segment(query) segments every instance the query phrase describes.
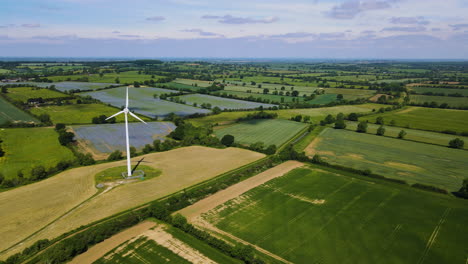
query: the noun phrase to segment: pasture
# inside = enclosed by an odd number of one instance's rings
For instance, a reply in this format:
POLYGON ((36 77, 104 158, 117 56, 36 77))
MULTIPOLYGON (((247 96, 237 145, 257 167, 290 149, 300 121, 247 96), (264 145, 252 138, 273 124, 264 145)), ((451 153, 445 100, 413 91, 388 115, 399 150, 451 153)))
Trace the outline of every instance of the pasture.
POLYGON ((411 87, 411 89, 419 94, 431 92, 432 93, 444 93, 445 95, 452 94, 460 94, 466 97, 467 95, 468 97, 468 89, 460 89, 437 87, 411 87))
MULTIPOLYGON (((56 106, 55 105, 49 106, 44 106, 31 108, 30 110, 34 115, 48 114, 54 124, 58 123, 71 124, 92 124, 92 118, 102 115, 110 116, 116 113, 121 110, 102 104, 97 104, 76 104, 56 106)), ((124 115, 120 115, 116 117, 116 122, 124 122, 124 115)), ((149 120, 147 117, 139 116, 144 120, 149 120)), ((128 120, 134 121, 133 116, 128 120)))
POLYGON ((404 109, 387 113, 365 116, 358 119, 361 121, 366 120, 375 123, 376 117, 382 116, 387 124, 393 120, 395 121, 395 126, 418 129, 436 131, 440 131, 451 130, 459 133, 464 132, 468 132, 468 111, 462 110, 441 109, 433 108, 411 107, 406 107, 404 109))
MULTIPOLYGON (((407 133, 404 139, 415 141, 432 144, 443 146, 447 147, 450 140, 457 138, 464 140, 464 142, 468 142, 468 137, 459 136, 440 133, 429 131, 419 130, 404 128, 389 126, 384 125, 385 131, 385 136, 397 138, 400 131, 403 130, 407 133)), ((380 125, 372 124, 369 123, 367 129, 367 133, 375 135, 380 125)), ((347 125, 346 129, 349 130, 356 131, 358 123, 350 121, 346 123, 347 125)), ((468 149, 467 144, 463 148, 468 149)))
MULTIPOLYGON (((277 113, 280 119, 289 119, 292 117, 299 115, 306 116, 310 116, 312 122, 317 123, 324 118, 329 114, 336 116, 339 113, 349 114, 350 113, 371 113, 372 109, 377 109, 381 107, 381 105, 375 104, 364 104, 360 105, 348 105, 328 107, 319 108, 297 109, 286 109, 274 111, 264 111, 271 113, 277 113)), ((199 126, 218 123, 219 124, 226 124, 233 123, 237 118, 245 116, 250 113, 256 112, 254 111, 245 111, 241 112, 224 112, 217 115, 212 115, 204 117, 191 119, 189 121, 195 125, 199 126)))
POLYGON ((8 88, 8 93, 4 94, 9 98, 14 101, 19 101, 23 103, 27 103, 28 99, 35 98, 49 99, 58 98, 68 97, 68 95, 55 91, 43 88, 37 89, 38 88, 26 87, 18 87, 14 88, 8 88))
MULTIPOLYGON (((73 126, 71 127, 74 132, 79 143, 82 146, 87 150, 97 155, 104 153, 110 153, 116 150, 126 152, 125 137, 125 126, 124 122, 119 124, 105 124, 93 125, 73 126)), ((164 140, 167 135, 175 129, 175 125, 170 122, 150 122, 146 124, 139 122, 129 123, 129 135, 130 145, 135 147, 137 150, 141 150, 146 144, 152 144, 155 139, 164 140)))
POLYGON ((54 84, 56 89, 61 91, 64 92, 72 90, 94 90, 111 86, 117 86, 120 84, 110 83, 102 83, 82 82, 60 82, 56 83, 48 84, 50 85, 54 84))
MULTIPOLYGON (((116 78, 120 78, 119 79, 120 84, 126 84, 124 83, 133 84, 135 81, 142 82, 146 80, 151 80, 153 75, 139 74, 138 75, 138 71, 124 71, 126 72, 114 73, 106 73, 101 77, 97 74, 68 75, 62 76, 52 76, 48 77, 55 82, 70 81, 76 81, 83 78, 87 78, 89 82, 100 83, 116 83, 116 78)), ((157 79, 162 76, 156 76, 153 79, 157 79)))
POLYGON ((457 191, 461 186, 462 182, 465 177, 465 173, 468 168, 468 151, 409 141, 403 141, 398 139, 354 132, 350 131, 327 128, 306 148, 306 154, 311 155, 318 154, 326 161, 332 163, 364 170, 369 169, 374 173, 382 175, 386 177, 404 180, 411 184, 416 183, 421 183, 435 186, 443 188, 449 191, 457 191))
MULTIPOLYGON (((115 263, 207 263, 242 263, 238 261, 227 256, 203 242, 189 235, 178 229, 165 224, 158 223, 157 226, 143 232, 132 239, 126 241, 106 254, 95 262, 96 264, 115 263)), ((75 261, 71 263, 81 263, 75 261)))
POLYGON ((24 112, 0 96, 0 124, 3 124, 7 122, 39 122, 37 119, 24 112))
MULTIPOLYGON (((160 176, 144 181, 122 185, 110 191, 93 196, 97 191, 94 186, 94 175, 106 169, 126 165, 126 160, 71 169, 40 182, 20 187, 7 192, 0 193, 0 210, 3 214, 0 220, 0 232, 2 236, 0 243, 1 259, 22 250, 37 240, 46 238, 50 239, 84 225, 154 200, 212 178, 220 174, 247 164, 264 157, 264 155, 259 153, 237 148, 217 149, 196 146, 192 146, 159 153, 145 154, 143 164, 162 171, 160 176), (31 235, 31 238, 5 252, 4 250, 31 235), (54 225, 48 225, 53 221, 54 225)), ((133 164, 142 157, 133 158, 133 164)))
POLYGON ((14 179, 18 177, 16 172, 22 171, 25 178, 30 177, 32 168, 38 165, 42 165, 47 169, 51 167, 55 167, 58 162, 63 161, 71 161, 75 157, 69 149, 59 144, 58 135, 53 128, 48 128, 42 127, 40 128, 16 128, 0 129, 0 137, 3 141, 1 144, 6 156, 0 158, 0 171, 6 179, 14 179))
POLYGON ((466 97, 456 97, 440 96, 418 95, 410 95, 410 102, 412 103, 419 104, 435 102, 439 105, 446 103, 451 107, 468 107, 468 98, 466 97))
MULTIPOLYGON (((129 88, 129 109, 143 115, 151 117, 163 117, 172 112, 178 115, 189 115, 195 113, 209 113, 209 110, 197 108, 187 105, 179 104, 171 102, 165 100, 155 99, 154 95, 158 96, 162 94, 173 93, 176 91, 166 89, 156 88, 129 88)), ((90 96, 101 101, 112 105, 119 108, 125 105, 125 101, 126 87, 121 87, 119 88, 115 88, 92 92, 81 93, 82 96, 90 96)))
POLYGON ((177 79, 173 81, 173 82, 182 84, 191 86, 202 87, 207 87, 211 86, 213 82, 209 81, 196 80, 190 79, 185 79, 177 78, 177 79))
POLYGON ((239 100, 214 96, 203 94, 189 94, 187 95, 178 96, 178 98, 186 102, 187 104, 200 106, 203 103, 212 105, 212 107, 218 107, 221 109, 252 109, 261 107, 268 108, 276 105, 239 100))
POLYGON ((214 133, 220 139, 225 135, 229 134, 234 136, 235 142, 245 144, 250 144, 258 142, 263 142, 266 146, 273 145, 280 146, 308 126, 306 124, 287 120, 275 119, 266 119, 264 120, 251 120, 230 125, 226 127, 215 130, 214 133))
POLYGON ((299 168, 252 189, 229 201, 215 207, 207 213, 201 215, 203 220, 214 226, 212 231, 226 237, 226 231, 233 240, 239 238, 293 263, 427 263, 464 263, 466 259, 466 246, 464 235, 468 230, 465 224, 468 218, 468 205, 464 201, 375 180, 344 175, 337 171, 314 167, 310 168, 299 168))

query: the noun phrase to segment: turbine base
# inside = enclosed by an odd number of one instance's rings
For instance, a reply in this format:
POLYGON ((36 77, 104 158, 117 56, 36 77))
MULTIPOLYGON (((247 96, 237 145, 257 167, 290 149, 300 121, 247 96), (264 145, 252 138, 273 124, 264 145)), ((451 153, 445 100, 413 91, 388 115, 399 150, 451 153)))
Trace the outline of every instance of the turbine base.
POLYGON ((122 177, 125 179, 139 179, 137 178, 143 179, 145 175, 144 171, 140 170, 135 170, 130 177, 129 175, 128 177, 128 173, 125 171, 126 172, 122 172, 122 177))

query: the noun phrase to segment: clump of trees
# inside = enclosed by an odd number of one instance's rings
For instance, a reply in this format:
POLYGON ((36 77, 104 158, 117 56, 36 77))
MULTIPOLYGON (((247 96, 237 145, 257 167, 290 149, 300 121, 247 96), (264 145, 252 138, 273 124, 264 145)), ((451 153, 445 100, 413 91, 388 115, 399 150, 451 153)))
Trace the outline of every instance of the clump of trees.
POLYGON ((120 150, 116 150, 110 154, 107 159, 107 161, 114 161, 121 160, 123 157, 122 152, 120 150))
POLYGON ((93 117, 92 119, 92 123, 95 124, 103 124, 110 123, 112 124, 116 122, 116 117, 113 117, 106 121, 107 117, 106 115, 99 115, 101 116, 93 117))
POLYGON ((367 131, 367 129, 368 125, 366 121, 362 121, 358 123, 357 129, 356 131, 360 133, 366 133, 367 131))
POLYGON ((233 145, 235 140, 234 136, 233 136, 229 134, 225 135, 224 135, 221 140, 221 143, 226 146, 229 147, 233 145))
POLYGON ((463 149, 464 145, 464 141, 463 140, 459 138, 456 138, 450 141, 449 142, 449 147, 452 148, 459 149, 463 149))
POLYGON ((384 136, 385 132, 385 128, 381 125, 377 130, 376 134, 380 136, 384 136))
POLYGON ((276 113, 272 113, 261 111, 260 112, 256 112, 248 114, 247 115, 243 117, 239 117, 237 120, 237 122, 246 121, 256 119, 272 119, 277 118, 278 114, 276 113))

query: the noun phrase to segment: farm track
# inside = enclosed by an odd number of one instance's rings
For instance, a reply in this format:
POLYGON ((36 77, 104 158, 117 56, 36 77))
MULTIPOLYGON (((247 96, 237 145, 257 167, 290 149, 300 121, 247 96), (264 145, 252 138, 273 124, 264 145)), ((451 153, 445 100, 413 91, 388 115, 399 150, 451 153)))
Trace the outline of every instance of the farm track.
POLYGON ((432 233, 427 242, 425 249, 422 254, 418 262, 418 264, 423 264, 431 248, 435 243, 439 232, 447 218, 451 210, 451 208, 447 208, 442 215, 438 223, 434 229, 432 233))

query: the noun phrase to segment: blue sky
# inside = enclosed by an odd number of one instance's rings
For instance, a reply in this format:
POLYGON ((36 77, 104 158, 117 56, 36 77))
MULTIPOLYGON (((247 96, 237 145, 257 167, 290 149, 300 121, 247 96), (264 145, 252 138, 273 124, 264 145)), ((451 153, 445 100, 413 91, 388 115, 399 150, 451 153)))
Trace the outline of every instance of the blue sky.
POLYGON ((468 59, 468 0, 291 0, 287 1, 269 0, 237 0, 233 1, 189 0, 0 0, 0 56, 129 57, 287 57, 310 58, 413 58, 417 59, 434 58, 468 59))

